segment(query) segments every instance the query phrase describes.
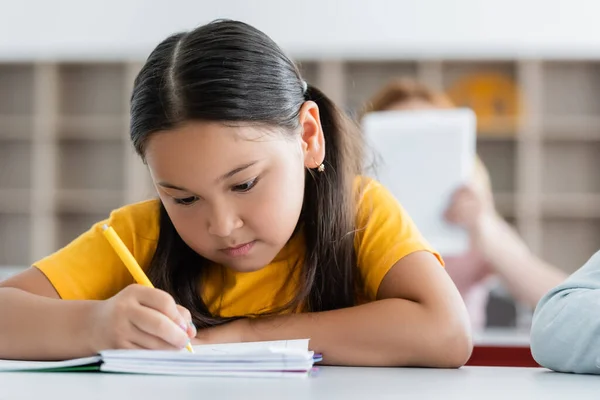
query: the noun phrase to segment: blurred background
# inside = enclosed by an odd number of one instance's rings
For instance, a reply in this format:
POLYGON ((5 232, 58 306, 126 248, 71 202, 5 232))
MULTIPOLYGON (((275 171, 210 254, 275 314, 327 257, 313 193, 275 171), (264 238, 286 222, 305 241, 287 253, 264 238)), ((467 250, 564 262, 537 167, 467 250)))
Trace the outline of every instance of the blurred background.
MULTIPOLYGON (((600 12, 600 2, 580 0, 563 1, 539 0, 393 0, 215 1, 189 0, 20 1, 0 0, 0 279, 61 247, 121 205, 154 195, 145 168, 131 149, 128 139, 128 101, 133 79, 152 48, 167 35, 220 18, 242 19, 267 33, 299 63, 306 80, 319 87, 354 117, 368 98, 392 78, 411 77, 448 94, 456 104, 473 108, 478 116, 478 152, 489 170, 497 208, 504 218, 515 227, 533 251, 568 273, 580 267, 600 246, 600 31, 596 19, 600 12)), ((488 304, 488 324, 492 326, 526 326, 530 311, 524 311, 497 286, 488 304)))

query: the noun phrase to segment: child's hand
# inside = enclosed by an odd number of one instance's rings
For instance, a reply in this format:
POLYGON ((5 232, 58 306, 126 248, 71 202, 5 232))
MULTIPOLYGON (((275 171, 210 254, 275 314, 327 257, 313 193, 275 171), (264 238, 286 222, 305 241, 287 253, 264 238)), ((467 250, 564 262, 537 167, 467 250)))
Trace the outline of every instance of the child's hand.
POLYGON ((485 215, 493 210, 493 206, 490 200, 486 198, 485 194, 481 191, 470 185, 466 185, 458 189, 453 195, 450 206, 445 213, 445 218, 450 222, 456 224, 465 228, 472 233, 477 229, 480 222, 485 215))
POLYGON ((243 318, 221 325, 200 330, 197 335, 195 340, 192 341, 192 344, 208 344, 231 343, 239 343, 248 341, 248 331, 250 328, 250 320, 246 318, 243 318))
POLYGON ((190 324, 191 316, 188 310, 176 304, 173 298, 168 294, 161 290, 135 284, 127 287, 110 299, 98 303, 97 311, 91 317, 92 332, 91 337, 93 352, 109 349, 161 349, 165 350, 182 349, 196 333, 195 328, 190 324))

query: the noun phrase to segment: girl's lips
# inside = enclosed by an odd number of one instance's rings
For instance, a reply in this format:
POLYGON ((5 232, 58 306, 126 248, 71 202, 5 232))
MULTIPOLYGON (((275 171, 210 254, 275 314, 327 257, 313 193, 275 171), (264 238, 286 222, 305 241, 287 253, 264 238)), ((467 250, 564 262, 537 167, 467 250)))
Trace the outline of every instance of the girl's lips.
POLYGON ((253 247, 256 241, 252 241, 235 247, 231 247, 223 249, 221 249, 222 252, 231 257, 241 257, 246 255, 250 252, 253 247))

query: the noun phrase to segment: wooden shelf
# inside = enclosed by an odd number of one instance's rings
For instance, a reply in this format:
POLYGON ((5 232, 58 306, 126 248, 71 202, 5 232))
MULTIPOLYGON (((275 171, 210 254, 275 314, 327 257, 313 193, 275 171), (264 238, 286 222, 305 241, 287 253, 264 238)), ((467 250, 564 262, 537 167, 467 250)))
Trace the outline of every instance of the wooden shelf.
POLYGON ((26 141, 31 140, 33 131, 33 125, 34 123, 33 118, 29 115, 0 115, 0 140, 12 140, 16 141, 21 140, 26 141))
POLYGON ((504 118, 498 117, 488 124, 491 125, 485 129, 479 131, 477 136, 478 140, 494 141, 498 140, 502 141, 507 140, 516 140, 518 137, 518 119, 515 117, 506 117, 504 118))
POLYGON ((514 193, 502 192, 497 192, 493 194, 495 206, 498 212, 504 217, 515 217, 515 210, 516 196, 514 193))
MULTIPOLYGON (((346 63, 344 70, 345 79, 344 83, 346 95, 346 109, 351 112, 358 113, 368 99, 385 84, 390 80, 401 76, 408 77, 416 77, 417 71, 417 66, 416 62, 391 61, 385 61, 373 64, 369 63, 351 61, 346 63)), ((321 86, 325 82, 319 82, 321 86)))
POLYGON ((30 189, 0 189, 0 212, 8 214, 28 214, 30 210, 30 189))
POLYGON ((123 191, 110 190, 76 189, 60 189, 56 195, 56 210, 60 213, 66 213, 79 214, 83 213, 106 214, 108 217, 108 213, 123 204, 124 195, 123 191))
POLYGON ((126 133, 128 129, 127 115, 103 115, 99 116, 90 115, 86 116, 63 116, 59 117, 57 131, 57 135, 59 139, 91 140, 104 141, 124 140, 128 138, 126 133))
POLYGON ((517 148, 518 142, 514 140, 484 140, 477 138, 477 152, 487 169, 489 174, 493 191, 501 193, 512 193, 516 192, 516 184, 515 180, 516 172, 517 148))
POLYGON ((507 133, 505 134, 478 134, 477 139, 480 142, 513 142, 517 140, 518 140, 518 138, 515 134, 507 133))
POLYGON ((63 115, 118 115, 127 111, 125 91, 128 86, 126 82, 125 63, 71 63, 60 65, 59 70, 58 112, 63 115))
POLYGON ((58 148, 59 157, 58 162, 58 189, 69 189, 124 190, 124 179, 126 146, 130 146, 127 141, 93 141, 76 139, 60 141, 58 148))
POLYGON ((551 141, 572 141, 577 142, 596 141, 600 141, 600 116, 572 115, 574 116, 550 116, 543 119, 543 139, 551 141))
POLYGON ((30 225, 30 217, 26 214, 22 214, 0 213, 0 265, 22 266, 28 264, 29 255, 31 244, 29 239, 31 234, 30 225))
POLYGON ((97 213, 87 212, 83 213, 71 212, 63 212, 56 215, 57 222, 56 243, 57 248, 60 248, 66 245, 77 237, 91 228, 94 224, 107 218, 109 214, 103 213, 97 213))
POLYGON ((34 66, 30 63, 8 63, 0 66, 0 114, 5 115, 29 115, 33 114, 34 106, 34 66))
POLYGON ((578 141, 551 141, 540 144, 543 155, 541 162, 540 177, 540 189, 542 194, 564 194, 595 193, 600 192, 600 156, 600 142, 578 141))
POLYGON ((7 140, 0 143, 0 189, 28 189, 31 185, 32 155, 30 142, 19 140, 7 140))
POLYGON ((580 193, 576 194, 546 194, 541 197, 541 205, 544 217, 561 218, 587 218, 600 219, 600 193, 584 194, 586 193, 580 193))
POLYGON ((598 249, 598 243, 600 243, 600 223, 596 220, 591 220, 584 218, 570 218, 548 217, 541 220, 542 242, 542 248, 541 255, 547 261, 569 273, 571 273, 580 268, 598 249))

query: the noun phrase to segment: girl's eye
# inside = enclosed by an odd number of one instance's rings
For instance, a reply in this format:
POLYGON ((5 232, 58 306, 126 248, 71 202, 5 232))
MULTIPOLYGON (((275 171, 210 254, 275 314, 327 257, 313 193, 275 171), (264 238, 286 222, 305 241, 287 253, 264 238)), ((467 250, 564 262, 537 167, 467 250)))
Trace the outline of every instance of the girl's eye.
POLYGON ((239 185, 237 185, 233 187, 233 191, 244 193, 249 191, 255 186, 258 181, 258 178, 255 178, 251 180, 239 185))
POLYGON ((195 196, 189 196, 191 197, 181 198, 174 198, 175 203, 182 205, 190 205, 196 202, 199 199, 195 196))

